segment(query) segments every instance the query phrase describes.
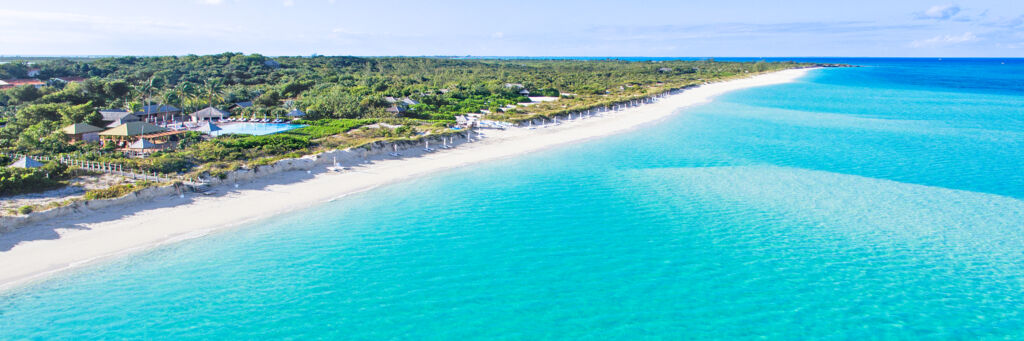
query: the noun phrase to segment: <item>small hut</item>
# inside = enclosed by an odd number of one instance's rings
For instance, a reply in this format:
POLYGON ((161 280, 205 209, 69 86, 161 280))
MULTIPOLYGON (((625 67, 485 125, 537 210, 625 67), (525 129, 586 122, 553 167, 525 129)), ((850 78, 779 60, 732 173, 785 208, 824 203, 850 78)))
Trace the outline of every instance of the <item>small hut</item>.
POLYGON ((209 121, 200 124, 200 126, 195 130, 208 135, 214 136, 216 134, 212 134, 215 132, 223 130, 223 129, 209 121))
POLYGON ((35 168, 42 167, 44 164, 26 156, 24 156, 19 159, 10 165, 9 167, 18 168, 35 168))
POLYGON ((130 145, 126 148, 130 151, 143 154, 146 154, 161 150, 163 149, 163 145, 157 144, 152 142, 145 138, 141 138, 130 145))
POLYGON ((98 132, 105 130, 85 123, 78 123, 62 128, 63 133, 69 136, 71 142, 82 141, 88 141, 97 142, 99 141, 98 132))
POLYGON ((294 109, 289 112, 286 116, 293 119, 300 118, 306 116, 306 114, 300 110, 298 109, 294 109))
POLYGON ((192 113, 191 115, 193 120, 197 122, 205 120, 212 120, 216 119, 218 120, 226 118, 231 115, 230 113, 211 106, 192 113))
POLYGON ((181 109, 175 107, 170 105, 157 104, 159 105, 143 105, 140 111, 132 113, 133 115, 137 116, 141 119, 149 121, 156 121, 160 120, 165 121, 173 120, 173 118, 181 113, 181 109))

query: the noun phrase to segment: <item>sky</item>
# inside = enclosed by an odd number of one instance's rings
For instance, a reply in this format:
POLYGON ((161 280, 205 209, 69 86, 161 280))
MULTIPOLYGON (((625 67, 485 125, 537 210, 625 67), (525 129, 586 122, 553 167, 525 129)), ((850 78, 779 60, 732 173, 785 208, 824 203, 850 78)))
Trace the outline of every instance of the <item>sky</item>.
POLYGON ((834 56, 909 57, 1024 57, 1024 0, 981 0, 960 3, 929 0, 785 1, 758 0, 544 1, 456 1, 241 0, 0 0, 0 55, 174 55, 237 52, 282 55, 533 56, 768 57, 834 56))

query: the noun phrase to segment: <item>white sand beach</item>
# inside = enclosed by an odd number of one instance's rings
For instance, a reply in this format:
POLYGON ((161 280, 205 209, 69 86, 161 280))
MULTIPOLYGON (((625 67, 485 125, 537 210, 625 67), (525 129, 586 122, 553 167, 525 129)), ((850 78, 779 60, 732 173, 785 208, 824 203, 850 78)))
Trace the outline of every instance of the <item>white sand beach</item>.
POLYGON ((173 197, 160 198, 127 207, 115 207, 28 226, 0 236, 0 290, 10 289, 52 274, 113 257, 142 251, 164 244, 201 236, 217 230, 241 226, 252 221, 307 207, 345 195, 455 167, 491 160, 510 157, 551 147, 627 131, 665 118, 685 107, 707 102, 717 95, 739 89, 790 82, 805 74, 807 69, 781 71, 743 79, 706 85, 663 98, 658 102, 581 120, 565 121, 560 125, 537 129, 515 128, 504 130, 486 130, 481 141, 416 157, 376 160, 342 173, 322 171, 309 174, 303 171, 285 172, 241 184, 238 188, 225 186, 217 188, 220 195, 208 196, 189 194, 185 198, 173 197))

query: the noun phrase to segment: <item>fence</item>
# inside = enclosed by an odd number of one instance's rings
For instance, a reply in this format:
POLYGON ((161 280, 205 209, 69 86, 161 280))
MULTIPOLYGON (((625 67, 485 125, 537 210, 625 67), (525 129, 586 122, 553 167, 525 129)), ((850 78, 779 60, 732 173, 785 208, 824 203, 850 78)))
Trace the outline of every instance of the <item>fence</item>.
MULTIPOLYGON (((170 175, 144 171, 130 168, 126 168, 120 164, 91 161, 78 159, 63 154, 56 157, 44 156, 27 156, 35 160, 43 162, 56 161, 66 165, 76 167, 81 170, 97 172, 115 175, 135 180, 140 180, 158 182, 166 182, 179 181, 190 185, 197 186, 206 184, 206 181, 199 178, 188 178, 178 175, 170 175)), ((26 155, 20 154, 2 153, 13 160, 17 160, 26 155)))
MULTIPOLYGON (((641 106, 642 105, 655 103, 666 97, 679 94, 692 86, 688 86, 683 88, 675 88, 653 95, 606 104, 595 106, 588 109, 577 110, 568 112, 566 115, 571 120, 574 114, 578 118, 583 118, 592 116, 607 112, 620 111, 628 108, 641 106)), ((562 115, 556 115, 556 121, 562 115)))

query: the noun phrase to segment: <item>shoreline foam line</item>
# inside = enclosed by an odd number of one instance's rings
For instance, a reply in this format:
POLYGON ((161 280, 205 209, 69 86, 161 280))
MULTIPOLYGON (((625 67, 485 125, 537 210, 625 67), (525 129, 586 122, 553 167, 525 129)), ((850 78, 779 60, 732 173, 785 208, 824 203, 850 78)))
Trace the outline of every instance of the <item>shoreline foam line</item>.
POLYGON ((227 194, 210 197, 191 194, 185 200, 176 196, 156 199, 126 207, 115 207, 78 216, 71 216, 28 226, 0 236, 0 247, 10 247, 0 253, 0 291, 6 291, 58 273, 110 258, 136 253, 159 246, 199 237, 277 215, 333 200, 388 184, 470 164, 511 157, 552 147, 625 132, 672 116, 681 109, 708 102, 714 97, 735 90, 792 82, 804 75, 810 69, 790 69, 751 77, 708 84, 665 97, 656 102, 581 120, 564 121, 561 125, 540 129, 514 128, 501 131, 488 131, 484 140, 418 157, 388 160, 376 160, 343 173, 320 172, 310 179, 305 171, 286 172, 254 180, 237 188, 221 187, 227 194))

